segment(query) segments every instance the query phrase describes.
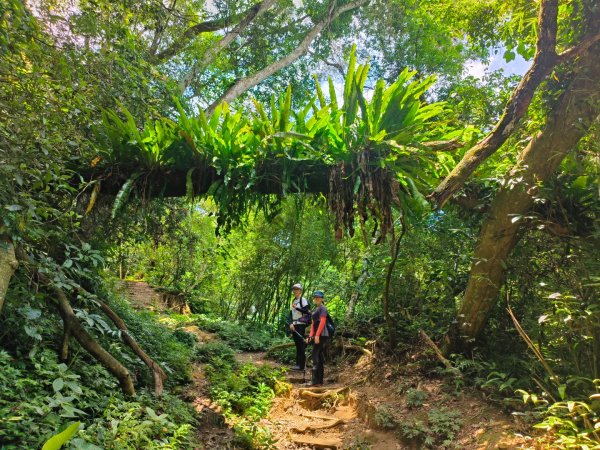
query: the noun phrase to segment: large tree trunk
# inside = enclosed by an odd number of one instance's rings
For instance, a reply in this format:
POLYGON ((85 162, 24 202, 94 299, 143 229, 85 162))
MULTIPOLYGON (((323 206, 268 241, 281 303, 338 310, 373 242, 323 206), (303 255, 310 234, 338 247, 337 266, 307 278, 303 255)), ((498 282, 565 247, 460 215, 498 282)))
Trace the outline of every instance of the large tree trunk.
POLYGON ((11 279, 18 265, 15 255, 13 243, 8 239, 0 239, 0 314, 1 314, 7 290, 11 279))
POLYGON ((600 39, 600 34, 595 30, 583 37, 577 45, 557 54, 556 50, 557 30, 558 0, 542 0, 538 20, 538 36, 536 54, 531 67, 516 88, 508 102, 500 119, 489 134, 481 141, 467 152, 462 159, 436 188, 431 195, 431 199, 438 208, 442 207, 455 192, 462 187, 468 178, 484 161, 501 147, 511 135, 521 118, 525 115, 537 89, 542 82, 554 69, 558 65, 572 60, 585 52, 600 39))
POLYGON ((597 102, 600 98, 600 48, 596 45, 584 55, 575 69, 573 78, 548 119, 545 127, 521 153, 518 163, 511 171, 492 204, 487 218, 483 225, 475 252, 469 280, 458 316, 458 332, 447 336, 445 351, 461 350, 480 335, 495 304, 504 274, 505 261, 518 241, 521 221, 516 218, 527 213, 533 205, 539 185, 550 178, 568 152, 572 150, 586 133, 590 125, 598 116, 597 102))

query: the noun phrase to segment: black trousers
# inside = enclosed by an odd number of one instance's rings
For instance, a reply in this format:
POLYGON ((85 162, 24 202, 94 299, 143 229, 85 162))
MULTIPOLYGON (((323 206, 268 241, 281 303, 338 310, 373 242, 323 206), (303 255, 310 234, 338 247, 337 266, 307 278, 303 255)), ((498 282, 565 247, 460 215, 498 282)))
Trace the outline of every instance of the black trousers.
POLYGON ((296 365, 300 367, 301 370, 304 370, 306 361, 305 351, 306 345, 304 338, 305 333, 306 325, 295 324, 294 327, 297 333, 292 331, 292 334, 294 341, 296 349, 296 365), (302 337, 302 338, 298 335, 299 333, 302 337))
POLYGON ((327 346, 329 342, 329 337, 325 337, 321 336, 319 344, 314 344, 312 352, 312 359, 313 363, 312 374, 312 384, 323 384, 324 374, 324 353, 327 346))

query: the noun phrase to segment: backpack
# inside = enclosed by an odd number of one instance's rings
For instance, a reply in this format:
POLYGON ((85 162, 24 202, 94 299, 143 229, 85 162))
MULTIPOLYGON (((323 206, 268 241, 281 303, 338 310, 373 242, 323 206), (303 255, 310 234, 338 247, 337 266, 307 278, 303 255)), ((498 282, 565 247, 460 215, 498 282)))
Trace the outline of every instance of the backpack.
POLYGON ((327 314, 326 319, 326 325, 330 339, 334 337, 336 329, 335 322, 334 324, 333 320, 329 314, 327 314))
MULTIPOLYGON (((306 326, 310 326, 312 321, 311 316, 310 307, 310 303, 307 299, 306 301, 306 305, 309 309, 309 313, 307 314, 302 314, 302 316, 297 320, 306 326)), ((302 300, 300 303, 301 307, 302 305, 302 300)), ((291 318, 290 316, 290 320, 294 320, 291 318)), ((290 315, 291 317, 291 313, 290 311, 290 315)))

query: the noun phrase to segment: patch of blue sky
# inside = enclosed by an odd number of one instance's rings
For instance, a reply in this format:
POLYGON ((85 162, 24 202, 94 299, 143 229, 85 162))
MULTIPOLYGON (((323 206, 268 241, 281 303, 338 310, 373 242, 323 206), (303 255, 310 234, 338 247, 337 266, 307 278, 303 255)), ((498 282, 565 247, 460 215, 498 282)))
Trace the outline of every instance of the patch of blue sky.
POLYGON ((506 62, 503 57, 503 49, 501 49, 491 56, 489 62, 475 61, 469 61, 464 65, 465 75, 472 76, 482 80, 488 73, 502 70, 505 76, 517 75, 521 76, 525 74, 531 65, 531 62, 526 60, 521 56, 517 54, 514 60, 506 62))

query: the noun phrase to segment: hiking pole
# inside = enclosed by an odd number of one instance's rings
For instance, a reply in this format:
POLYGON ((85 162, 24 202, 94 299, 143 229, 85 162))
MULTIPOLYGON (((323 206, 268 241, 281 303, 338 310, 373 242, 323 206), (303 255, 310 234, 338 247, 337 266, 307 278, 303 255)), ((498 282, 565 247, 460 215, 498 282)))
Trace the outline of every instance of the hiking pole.
POLYGON ((292 329, 293 333, 294 333, 303 340, 307 339, 294 329, 293 331, 292 329))

